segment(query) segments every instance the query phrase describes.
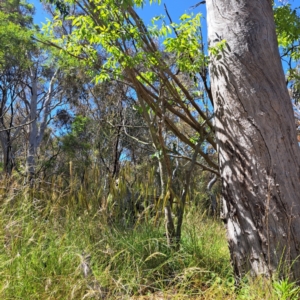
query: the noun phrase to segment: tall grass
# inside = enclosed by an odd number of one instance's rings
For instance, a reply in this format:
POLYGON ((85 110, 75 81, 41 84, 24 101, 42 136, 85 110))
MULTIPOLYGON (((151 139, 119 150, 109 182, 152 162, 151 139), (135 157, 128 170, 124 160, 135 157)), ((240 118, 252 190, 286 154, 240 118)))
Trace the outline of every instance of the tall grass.
MULTIPOLYGON (((181 249, 177 252, 168 247, 162 226, 155 227, 150 218, 141 220, 133 227, 124 227, 110 223, 106 210, 105 194, 100 186, 78 182, 74 177, 69 184, 59 177, 50 182, 40 182, 37 189, 28 189, 15 182, 2 182, 0 189, 0 243, 4 246, 0 248, 0 299, 128 299, 278 299, 278 295, 289 295, 290 299, 296 299, 297 291, 291 294, 295 286, 287 286, 291 283, 278 282, 277 286, 261 279, 253 283, 245 282, 237 291, 235 287, 223 225, 219 222, 211 219, 192 206, 188 208, 184 222, 181 249)), ((154 193, 146 183, 140 190, 146 193, 154 193)))

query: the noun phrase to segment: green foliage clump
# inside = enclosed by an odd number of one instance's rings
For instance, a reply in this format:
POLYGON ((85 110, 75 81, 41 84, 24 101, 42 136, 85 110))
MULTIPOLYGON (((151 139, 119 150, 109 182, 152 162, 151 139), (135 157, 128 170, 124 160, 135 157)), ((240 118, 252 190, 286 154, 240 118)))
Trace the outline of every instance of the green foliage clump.
POLYGON ((276 26, 276 30, 278 39, 278 43, 281 51, 281 56, 282 58, 288 66, 288 71, 286 75, 287 79, 287 82, 289 82, 292 93, 291 97, 297 102, 299 101, 300 80, 299 71, 300 47, 299 40, 300 42, 300 22, 299 7, 293 9, 290 4, 274 7, 274 15, 276 26))
POLYGON ((69 160, 81 161, 83 165, 89 165, 90 161, 89 157, 89 153, 91 150, 91 145, 90 141, 91 131, 89 127, 91 124, 91 120, 85 117, 79 115, 75 117, 70 126, 70 132, 61 138, 62 149, 68 156, 69 160))
POLYGON ((32 46, 31 38, 32 32, 21 26, 21 25, 12 21, 17 18, 17 14, 8 14, 4 12, 0 11, 0 38, 1 42, 0 51, 0 70, 5 68, 6 65, 11 64, 15 61, 17 61, 21 64, 27 62, 26 53, 32 46))
MULTIPOLYGON (((292 46, 295 42, 299 41, 300 35, 300 18, 298 14, 296 9, 292 9, 290 4, 286 5, 280 6, 274 8, 274 14, 278 39, 279 46, 283 47, 287 49, 292 46)), ((297 51, 292 53, 294 59, 299 59, 299 51, 297 51)))

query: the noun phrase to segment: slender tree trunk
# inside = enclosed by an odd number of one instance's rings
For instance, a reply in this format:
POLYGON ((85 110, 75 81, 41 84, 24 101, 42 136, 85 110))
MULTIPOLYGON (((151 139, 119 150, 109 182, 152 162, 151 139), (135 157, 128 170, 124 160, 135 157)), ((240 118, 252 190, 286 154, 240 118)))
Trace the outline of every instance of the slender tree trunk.
POLYGON ((12 151, 12 147, 11 147, 9 139, 8 140, 6 132, 2 132, 3 136, 0 137, 4 160, 3 164, 3 168, 4 172, 7 176, 11 176, 14 165, 12 151))
MULTIPOLYGON (((300 264, 298 260, 294 263, 300 253, 300 153, 296 137, 296 131, 291 102, 288 93, 279 55, 272 9, 270 0, 207 0, 209 46, 214 48, 221 39, 226 41, 225 48, 217 54, 211 54, 210 75, 214 102, 216 134, 219 151, 219 160, 224 202, 224 220, 227 224, 228 240, 235 274, 239 277, 250 271, 255 275, 261 274, 269 276, 285 264, 289 274, 294 279, 300 280, 300 264)), ((280 275, 288 275, 280 268, 280 275)))
POLYGON ((35 72, 35 70, 31 70, 31 85, 32 83, 31 90, 30 113, 30 122, 31 122, 29 126, 30 130, 29 131, 29 143, 27 156, 26 163, 26 170, 28 177, 29 182, 33 183, 32 182, 34 178, 35 172, 35 158, 37 147, 38 123, 37 125, 38 120, 37 105, 38 97, 37 84, 37 80, 35 72))
POLYGON ((217 212, 217 201, 216 196, 212 191, 213 186, 217 181, 218 178, 216 174, 215 174, 211 180, 209 182, 206 189, 210 199, 210 209, 211 215, 215 217, 217 212))

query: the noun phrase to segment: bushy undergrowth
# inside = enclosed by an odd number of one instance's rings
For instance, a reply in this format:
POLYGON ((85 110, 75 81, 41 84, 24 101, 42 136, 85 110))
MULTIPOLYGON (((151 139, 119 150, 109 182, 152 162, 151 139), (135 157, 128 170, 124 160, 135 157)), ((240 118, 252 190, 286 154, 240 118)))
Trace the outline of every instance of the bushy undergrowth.
POLYGON ((184 222, 181 249, 176 252, 167 246, 163 230, 163 226, 156 228, 151 220, 138 223, 135 227, 120 228, 108 223, 106 214, 99 203, 99 194, 93 194, 80 188, 76 190, 72 188, 62 189, 52 183, 37 190, 18 187, 7 189, 1 188, 0 237, 2 247, 0 247, 0 299, 124 299, 278 299, 278 295, 289 295, 285 299, 296 299, 297 291, 293 285, 278 281, 277 286, 261 279, 253 283, 242 283, 239 289, 235 287, 223 225, 205 216, 194 208, 188 207, 184 222))

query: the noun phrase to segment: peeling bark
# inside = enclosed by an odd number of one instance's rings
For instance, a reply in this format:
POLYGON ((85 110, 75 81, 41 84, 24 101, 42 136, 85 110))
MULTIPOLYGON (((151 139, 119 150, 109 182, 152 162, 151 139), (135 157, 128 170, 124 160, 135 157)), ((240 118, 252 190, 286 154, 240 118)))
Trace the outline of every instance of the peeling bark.
POLYGON ((219 160, 222 183, 223 207, 223 217, 227 225, 229 247, 236 277, 240 277, 249 272, 255 275, 263 274, 270 277, 275 271, 279 271, 280 275, 290 275, 295 281, 300 279, 300 260, 295 261, 300 253, 300 153, 297 141, 292 106, 286 86, 280 59, 271 4, 269 0, 207 0, 209 46, 214 47, 222 40, 226 41, 225 48, 216 55, 211 55, 210 71, 212 92, 214 101, 216 135, 219 153, 219 160))

